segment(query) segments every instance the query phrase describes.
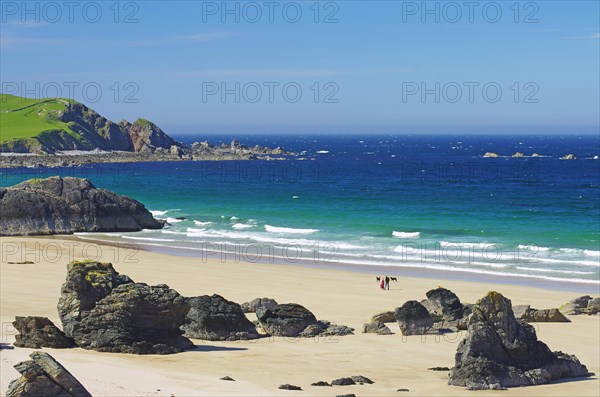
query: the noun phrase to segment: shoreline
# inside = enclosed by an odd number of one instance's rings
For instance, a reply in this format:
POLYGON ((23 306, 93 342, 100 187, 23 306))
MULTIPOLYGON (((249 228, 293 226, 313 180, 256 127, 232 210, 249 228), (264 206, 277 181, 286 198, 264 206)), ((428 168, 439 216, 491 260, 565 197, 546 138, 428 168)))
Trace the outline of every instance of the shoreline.
MULTIPOLYGON (((277 390, 279 385, 287 383, 301 386, 306 396, 330 397, 334 395, 350 393, 365 397, 395 396, 397 388, 407 388, 406 396, 462 396, 468 393, 465 388, 447 385, 447 373, 426 370, 436 366, 453 366, 457 345, 464 336, 464 331, 443 336, 402 336, 396 324, 388 324, 395 334, 386 336, 361 333, 362 325, 374 314, 401 306, 406 300, 424 300, 426 291, 441 285, 455 292, 463 303, 473 303, 491 290, 498 290, 515 304, 527 304, 540 309, 556 307, 579 295, 575 293, 518 285, 438 279, 405 276, 386 291, 380 290, 371 274, 343 270, 274 264, 235 263, 210 260, 200 262, 195 258, 158 253, 139 246, 135 251, 124 250, 123 245, 109 245, 101 241, 87 245, 75 236, 52 236, 48 237, 2 237, 0 319, 5 324, 10 324, 16 316, 38 315, 47 317, 60 326, 56 306, 65 277, 67 263, 97 254, 100 261, 113 263, 117 272, 149 285, 166 284, 184 296, 218 294, 239 304, 258 297, 270 297, 281 303, 293 302, 303 305, 320 319, 355 328, 355 335, 331 338, 265 338, 253 341, 220 342, 193 340, 196 349, 168 356, 142 356, 96 352, 82 349, 45 349, 70 371, 93 395, 112 396, 166 396, 175 395, 198 396, 278 396, 295 395, 299 392, 277 390), (312 387, 311 382, 361 374, 374 380, 375 384, 328 388, 312 387), (9 256, 12 249, 20 250, 33 264, 7 264, 18 255, 9 256), (219 378, 230 375, 237 382, 223 382, 219 378)), ((533 323, 539 338, 552 349, 574 354, 594 373, 600 373, 600 316, 569 316, 571 323, 533 323)), ((585 379, 497 391, 478 391, 477 396, 593 396, 600 385, 598 375, 585 379)), ((26 358, 32 349, 15 348, 0 351, 0 388, 5 389, 19 374, 11 367, 26 358)), ((2 329, 3 342, 12 343, 15 333, 7 326, 2 329)), ((251 321, 256 315, 248 314, 251 321)))
MULTIPOLYGON (((361 274, 382 275, 386 274, 401 277, 470 282, 474 283, 490 283, 546 289, 552 291, 569 292, 600 295, 600 284, 576 282, 566 279, 559 281, 543 279, 543 277, 529 276, 486 274, 461 269, 444 271, 438 269, 418 268, 399 265, 395 266, 355 264, 342 262, 318 262, 302 259, 295 261, 288 261, 280 257, 274 257, 267 260, 263 259, 255 262, 225 259, 224 261, 218 258, 207 257, 203 251, 190 248, 174 248, 146 243, 124 243, 108 241, 88 236, 66 235, 57 235, 53 236, 31 236, 35 238, 62 239, 73 241, 83 242, 120 248, 128 246, 150 252, 172 256, 200 259, 207 261, 224 262, 243 264, 271 265, 288 266, 338 271, 356 272, 361 274)), ((235 254, 226 254, 226 259, 235 254)))

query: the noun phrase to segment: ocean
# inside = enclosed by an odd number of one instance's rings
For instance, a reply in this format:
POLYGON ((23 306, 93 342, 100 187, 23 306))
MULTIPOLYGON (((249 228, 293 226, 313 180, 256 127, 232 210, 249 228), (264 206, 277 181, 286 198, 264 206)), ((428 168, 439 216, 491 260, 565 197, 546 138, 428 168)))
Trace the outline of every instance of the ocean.
MULTIPOLYGON (((389 269, 389 274, 401 273, 403 269, 420 269, 452 274, 471 274, 596 285, 600 284, 600 138, 596 136, 528 136, 292 135, 236 136, 242 144, 276 146, 301 153, 298 158, 282 161, 172 162, 122 164, 92 164, 77 168, 45 168, 1 170, 1 186, 8 186, 29 178, 55 175, 87 177, 96 185, 140 200, 157 218, 166 219, 170 225, 161 230, 146 230, 135 233, 109 233, 77 234, 81 239, 98 239, 140 245, 150 249, 175 251, 183 255, 232 259, 242 262, 286 263, 308 262, 332 266, 354 266, 389 269), (482 158, 485 152, 499 153, 499 158, 482 158), (571 152, 577 160, 563 160, 559 158, 571 152), (525 157, 510 157, 517 152, 523 152, 525 157)), ((187 143, 209 139, 210 143, 229 142, 233 136, 175 137, 187 143)))

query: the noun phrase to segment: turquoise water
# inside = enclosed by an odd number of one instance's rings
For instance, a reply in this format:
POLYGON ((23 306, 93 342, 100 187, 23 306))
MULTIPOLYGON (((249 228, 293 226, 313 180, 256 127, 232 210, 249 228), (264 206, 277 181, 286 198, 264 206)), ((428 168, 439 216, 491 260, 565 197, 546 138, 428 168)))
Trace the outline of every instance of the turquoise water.
MULTIPOLYGON (((222 256, 248 261, 309 261, 404 268, 431 269, 445 272, 468 271, 473 273, 598 284, 600 277, 600 145, 599 137, 517 136, 487 137, 481 136, 249 136, 238 138, 242 143, 281 146, 304 153, 299 158, 285 161, 227 162, 190 162, 90 165, 83 168, 2 170, 2 185, 10 185, 23 179, 57 174, 89 177, 96 185, 139 199, 159 218, 167 219, 171 225, 162 230, 133 233, 93 234, 97 238, 184 250, 195 255, 222 256), (528 156, 538 152, 542 157, 511 158, 517 150, 528 156), (481 157, 488 150, 504 156, 493 159, 481 157), (577 160, 569 161, 558 159, 568 153, 576 154, 577 160)), ((190 143, 207 137, 178 137, 190 143)), ((209 137, 216 144, 220 137, 209 137)))

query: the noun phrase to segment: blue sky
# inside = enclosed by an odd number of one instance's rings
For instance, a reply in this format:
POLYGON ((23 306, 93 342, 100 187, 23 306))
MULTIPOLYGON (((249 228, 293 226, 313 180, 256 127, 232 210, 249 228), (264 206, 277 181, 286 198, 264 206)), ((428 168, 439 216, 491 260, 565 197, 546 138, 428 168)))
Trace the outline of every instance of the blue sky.
POLYGON ((238 2, 150 1, 128 2, 75 2, 71 10, 59 2, 2 2, 0 33, 2 91, 31 96, 73 96, 112 120, 148 118, 171 134, 242 133, 552 133, 571 134, 598 133, 600 128, 600 2, 594 1, 485 2, 472 2, 471 9, 462 2, 353 1, 323 2, 238 2))

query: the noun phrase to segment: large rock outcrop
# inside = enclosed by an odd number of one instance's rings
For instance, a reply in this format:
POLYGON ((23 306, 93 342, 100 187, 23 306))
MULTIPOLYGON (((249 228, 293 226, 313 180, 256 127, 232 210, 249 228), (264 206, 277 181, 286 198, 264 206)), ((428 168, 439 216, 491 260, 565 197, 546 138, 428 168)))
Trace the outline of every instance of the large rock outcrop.
POLYGON ((78 232, 139 231, 143 229, 158 229, 163 226, 141 203, 131 198, 117 194, 107 190, 97 188, 87 179, 64 177, 51 177, 44 179, 32 179, 8 188, 0 188, 0 235, 6 236, 17 235, 38 235, 67 234, 78 232))
POLYGON ((53 348, 68 348, 75 347, 74 341, 68 337, 59 329, 55 325, 52 321, 45 317, 39 317, 29 316, 27 317, 17 317, 12 324, 19 333, 15 338, 14 345, 18 347, 37 349, 44 347, 53 348))
POLYGON ((239 304, 227 300, 219 295, 215 294, 211 296, 200 296, 187 299, 187 304, 190 308, 187 314, 188 323, 181 327, 187 337, 215 341, 226 341, 256 339, 259 335, 254 324, 247 319, 242 310, 239 304))
POLYGON ((395 309, 395 316, 400 329, 403 335, 422 335, 430 332, 433 325, 433 320, 428 311, 421 303, 413 300, 405 302, 401 307, 395 309))
POLYGON ((23 376, 11 382, 6 393, 6 397, 91 397, 91 395, 79 381, 66 369, 51 356, 46 352, 36 351, 30 354, 31 360, 26 361, 16 364, 15 369, 23 376))
POLYGON ((450 372, 449 385, 465 386, 471 389, 498 389, 547 383, 556 379, 581 377, 589 375, 586 367, 580 363, 576 357, 560 352, 552 352, 543 342, 538 341, 534 328, 525 322, 517 320, 513 314, 511 301, 496 292, 489 292, 486 296, 478 301, 473 308, 468 323, 468 334, 459 344, 455 358, 455 365, 450 372))
POLYGON ((130 283, 118 286, 108 295, 95 304, 94 308, 81 314, 81 321, 74 326, 73 337, 80 347, 105 352, 114 352, 140 354, 171 354, 192 348, 193 344, 187 338, 183 337, 180 328, 186 321, 186 315, 189 309, 184 298, 166 285, 149 286, 143 283, 130 283))
POLYGON ((80 322, 83 312, 92 310, 100 300, 104 298, 112 292, 112 290, 121 285, 125 284, 134 283, 127 275, 121 275, 116 271, 111 263, 103 263, 95 261, 73 261, 67 265, 67 272, 66 281, 61 288, 61 295, 58 302, 58 311, 63 327, 64 332, 68 337, 72 337, 74 327, 80 322))
POLYGON ((314 314, 304 307, 298 304, 290 303, 288 304, 279 304, 272 310, 265 307, 259 307, 256 312, 257 319, 266 333, 276 336, 281 336, 294 337, 299 336, 309 325, 320 326, 314 314))
POLYGON ((422 301, 421 304, 426 307, 430 314, 446 321, 452 321, 457 320, 463 317, 463 307, 458 296, 448 289, 441 287, 430 290, 426 293, 427 299, 422 301))
POLYGON ((75 262, 68 264, 66 281, 62 286, 58 309, 65 333, 81 347, 100 351, 142 354, 167 354, 179 352, 193 346, 189 340, 183 337, 180 327, 188 321, 186 317, 189 307, 184 297, 165 285, 150 286, 140 283, 134 283, 129 277, 119 274, 110 263, 102 263, 93 261, 75 262))
POLYGON ((150 121, 143 119, 138 119, 132 124, 125 122, 121 122, 121 126, 126 128, 128 132, 135 152, 151 152, 158 148, 171 149, 172 146, 177 146, 181 145, 163 132, 160 128, 150 121))

